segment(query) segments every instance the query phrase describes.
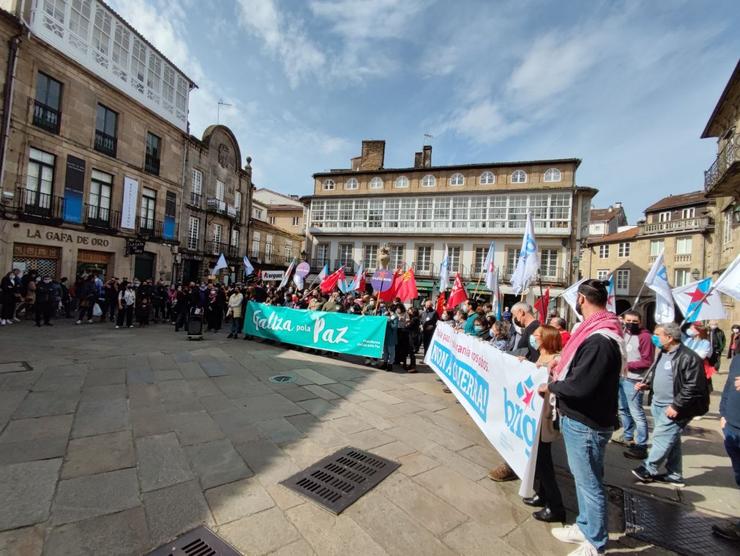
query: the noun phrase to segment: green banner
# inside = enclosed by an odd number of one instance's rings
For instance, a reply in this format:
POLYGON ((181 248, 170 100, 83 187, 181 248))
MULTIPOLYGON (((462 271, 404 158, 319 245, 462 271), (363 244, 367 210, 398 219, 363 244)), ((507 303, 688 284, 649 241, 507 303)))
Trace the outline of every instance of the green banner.
POLYGON ((387 321, 386 317, 356 315, 341 313, 303 310, 263 304, 250 301, 247 305, 243 329, 244 334, 311 348, 374 358, 382 358, 387 321))

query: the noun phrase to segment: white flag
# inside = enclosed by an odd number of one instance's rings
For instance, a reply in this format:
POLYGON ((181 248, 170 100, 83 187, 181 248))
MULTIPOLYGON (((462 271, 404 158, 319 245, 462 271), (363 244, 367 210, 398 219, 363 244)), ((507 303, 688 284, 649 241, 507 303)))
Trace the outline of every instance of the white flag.
POLYGON ((675 313, 673 297, 670 286, 668 281, 667 272, 664 262, 664 254, 662 251, 653 264, 644 282, 647 287, 655 292, 656 298, 655 311, 654 316, 656 323, 662 323, 673 322, 675 318, 675 313))
POLYGON ((740 299, 740 255, 738 255, 717 280, 714 285, 715 289, 735 299, 740 299))
POLYGON ((439 291, 444 292, 448 288, 449 278, 449 254, 447 245, 445 245, 445 250, 443 259, 440 265, 439 282, 440 280, 439 291))
POLYGON ((536 240, 534 233, 531 213, 528 212, 526 226, 521 249, 515 270, 511 280, 512 289, 516 295, 521 294, 528 286, 531 281, 536 275, 539 269, 539 259, 536 240))
POLYGON ((724 308, 720 295, 712 286, 712 281, 709 277, 672 290, 673 297, 683 313, 685 317, 686 322, 692 322, 706 320, 721 320, 726 318, 726 314, 724 308))
POLYGON ((293 277, 293 281, 296 286, 297 290, 302 290, 304 286, 304 277, 297 273, 294 273, 293 277))
POLYGON ((290 278, 291 272, 292 272, 294 268, 296 263, 296 259, 294 258, 293 258, 280 283, 277 289, 280 289, 286 286, 290 278))
POLYGON ((243 258, 243 263, 245 270, 245 277, 248 276, 252 275, 254 272, 254 268, 253 266, 246 255, 243 258))
POLYGON ((582 319, 582 316, 577 314, 576 309, 577 293, 579 287, 582 283, 586 281, 586 278, 583 278, 572 285, 564 291, 561 295, 563 299, 573 310, 578 316, 579 319, 582 319))
POLYGON ((608 294, 607 299, 606 310, 611 312, 616 313, 616 308, 615 289, 614 291, 615 283, 615 278, 612 273, 608 281, 608 285, 607 292, 608 294))
POLYGON ((484 281, 487 288, 494 293, 497 291, 497 280, 494 262, 495 242, 491 242, 486 258, 484 262, 485 276, 484 281))
POLYGON ((218 273, 221 269, 227 268, 228 266, 227 262, 223 253, 222 252, 217 262, 212 271, 214 275, 218 273))

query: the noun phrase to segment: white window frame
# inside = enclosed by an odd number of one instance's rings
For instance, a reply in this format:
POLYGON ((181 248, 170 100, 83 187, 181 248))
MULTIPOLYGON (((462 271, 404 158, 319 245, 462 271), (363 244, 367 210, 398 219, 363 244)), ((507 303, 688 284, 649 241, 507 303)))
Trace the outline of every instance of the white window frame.
POLYGON ((394 188, 399 189, 405 189, 409 187, 409 181, 408 177, 404 176, 398 176, 394 181, 394 188))
POLYGON ((660 223, 667 222, 671 221, 672 217, 672 215, 671 211, 663 211, 658 214, 658 220, 660 223))
POLYGON ((615 294, 626 294, 629 292, 630 278, 630 269, 618 269, 615 273, 614 283, 615 287, 615 294))
POLYGON ((252 234, 251 257, 259 258, 260 254, 260 250, 261 234, 259 231, 253 231, 252 234))
POLYGON ((427 174, 422 178, 421 183, 421 187, 428 188, 435 187, 436 185, 436 179, 433 175, 429 174, 427 174))
POLYGON ((230 245, 235 248, 239 248, 239 230, 237 229, 232 229, 231 232, 230 245))
POLYGON ((631 248, 631 242, 620 242, 618 246, 618 256, 621 258, 625 258, 630 256, 631 248))
POLYGON ((191 172, 191 193, 198 195, 202 195, 203 172, 199 169, 193 168, 191 172))
POLYGON ((213 228, 213 240, 215 244, 219 244, 222 243, 223 231, 223 225, 218 223, 214 223, 213 228))
POLYGON ((596 272, 596 276, 597 280, 599 280, 603 281, 607 279, 609 275, 609 270, 607 269, 598 269, 596 272))
POLYGON ((334 180, 330 179, 325 179, 322 184, 322 187, 324 191, 331 191, 335 190, 336 186, 334 180))
POLYGON ((359 189, 359 183, 357 179, 353 177, 354 178, 351 178, 346 181, 344 186, 345 190, 355 190, 359 189))
POLYGON ((193 216, 189 216, 188 227, 188 248, 195 251, 198 247, 200 226, 200 218, 193 216))
POLYGON ((661 252, 663 252, 665 247, 664 240, 651 240, 650 245, 650 256, 655 257, 659 256, 661 252))
POLYGON ((683 237, 676 237, 676 255, 691 255, 692 251, 693 238, 690 236, 683 237))
POLYGON ((295 216, 293 217, 292 218, 292 226, 296 227, 300 225, 300 217, 295 216))
POLYGON ((225 193, 225 183, 222 181, 217 179, 216 182, 216 199, 219 201, 224 201, 225 193))
POLYGON ((722 225, 721 244, 725 246, 732 243, 733 236, 732 233, 733 227, 732 223, 734 207, 731 206, 728 210, 725 210, 722 214, 722 225))
POLYGON ((527 172, 522 169, 518 169, 513 171, 510 178, 512 183, 520 184, 528 182, 528 178, 527 172))
POLYGON ((458 172, 449 177, 448 184, 451 186, 463 186, 465 183, 465 178, 463 174, 458 172))
POLYGON ((558 270, 558 249, 550 248, 551 249, 543 248, 540 253, 540 273, 543 278, 548 278, 552 279, 557 278, 558 270))
POLYGON ((495 184, 496 179, 494 173, 490 171, 487 171, 482 173, 479 177, 479 185, 488 185, 495 184))
POLYGON ((375 176, 370 180, 369 185, 369 189, 383 189, 384 187, 384 181, 381 177, 377 176, 375 176))
POLYGON ((695 218, 696 211, 695 207, 689 207, 687 208, 683 208, 681 211, 681 218, 684 219, 688 219, 695 218))
POLYGON ((432 269, 433 246, 428 244, 415 245, 416 253, 415 270, 420 273, 430 273, 432 269))
POLYGON ((562 176, 561 171, 557 168, 550 168, 545 171, 543 178, 544 182, 549 183, 559 182, 562 180, 562 176))
POLYGON ((684 268, 675 268, 674 271, 674 282, 673 287, 679 287, 684 286, 691 281, 690 269, 684 268))
POLYGON ((609 253, 610 249, 609 248, 609 244, 603 244, 599 246, 599 257, 600 259, 604 259, 609 258, 609 253))

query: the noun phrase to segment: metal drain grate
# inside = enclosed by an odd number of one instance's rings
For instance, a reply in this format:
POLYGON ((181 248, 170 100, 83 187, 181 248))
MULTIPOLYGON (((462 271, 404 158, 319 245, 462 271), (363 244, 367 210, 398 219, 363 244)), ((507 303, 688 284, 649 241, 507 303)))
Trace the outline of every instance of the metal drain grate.
POLYGON ((342 449, 282 482, 283 485, 315 502, 335 514, 339 514, 365 494, 371 490, 400 466, 400 464, 356 448, 348 447, 342 449))
POLYGON ((722 522, 722 519, 695 511, 689 511, 678 505, 628 491, 624 491, 624 512, 626 532, 629 536, 685 555, 712 556, 737 555, 737 546, 712 534, 711 526, 722 522))
POLYGON ((268 378, 271 382, 280 384, 287 383, 293 383, 296 381, 296 377, 291 375, 275 375, 268 378))
POLYGON ((170 543, 164 545, 149 553, 147 556, 241 556, 241 554, 216 535, 207 527, 201 526, 182 535, 170 543))

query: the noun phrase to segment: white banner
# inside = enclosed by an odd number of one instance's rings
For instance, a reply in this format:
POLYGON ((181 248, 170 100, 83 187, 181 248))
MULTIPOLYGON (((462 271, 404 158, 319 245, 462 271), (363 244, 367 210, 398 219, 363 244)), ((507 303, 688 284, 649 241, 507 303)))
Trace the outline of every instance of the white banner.
POLYGON ((486 437, 521 479, 520 496, 532 496, 543 399, 537 392, 537 388, 547 381, 547 368, 539 368, 527 361, 520 361, 514 356, 501 352, 489 344, 472 336, 456 331, 449 324, 438 322, 425 361, 442 379, 486 437))
POLYGON ((124 187, 122 208, 121 217, 121 228, 128 229, 135 229, 138 197, 138 181, 125 175, 124 180, 124 187))
POLYGON ((285 276, 285 271, 278 271, 262 270, 260 276, 263 281, 282 281, 285 276))

